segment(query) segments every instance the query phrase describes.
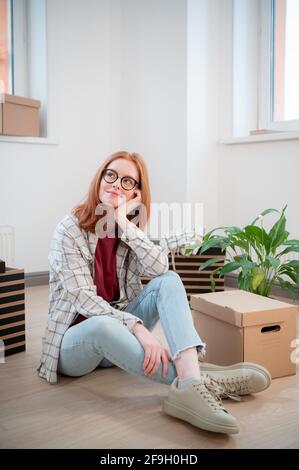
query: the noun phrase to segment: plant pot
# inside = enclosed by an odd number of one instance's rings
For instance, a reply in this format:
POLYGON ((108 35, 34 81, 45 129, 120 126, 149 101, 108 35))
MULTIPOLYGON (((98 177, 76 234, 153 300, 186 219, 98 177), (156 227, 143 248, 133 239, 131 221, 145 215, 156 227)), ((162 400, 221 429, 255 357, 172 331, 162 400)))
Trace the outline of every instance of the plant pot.
MULTIPOLYGON (((224 264, 225 252, 221 252, 221 248, 215 247, 208 250, 203 255, 190 255, 174 254, 174 266, 173 266, 171 253, 169 255, 169 270, 175 271, 180 277, 184 285, 187 295, 188 300, 190 303, 190 295, 198 293, 207 293, 212 291, 211 286, 210 274, 218 267, 224 264), (208 268, 202 271, 198 271, 199 267, 210 258, 222 258, 223 261, 214 264, 208 268)), ((224 277, 221 278, 215 274, 215 291, 224 291, 224 277)), ((153 277, 143 276, 141 279, 142 284, 146 285, 153 277)))

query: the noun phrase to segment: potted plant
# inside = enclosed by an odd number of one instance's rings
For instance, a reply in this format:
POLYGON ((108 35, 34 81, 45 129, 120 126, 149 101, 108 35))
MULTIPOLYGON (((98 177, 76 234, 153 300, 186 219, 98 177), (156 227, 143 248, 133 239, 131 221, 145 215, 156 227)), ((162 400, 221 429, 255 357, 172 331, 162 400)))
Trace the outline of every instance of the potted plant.
MULTIPOLYGON (((286 219, 285 215, 286 205, 282 210, 278 219, 267 233, 263 226, 263 219, 265 215, 275 212, 280 212, 276 209, 268 209, 264 211, 250 224, 241 229, 235 226, 227 227, 217 227, 204 235, 201 245, 186 247, 186 253, 197 248, 197 253, 203 254, 212 247, 220 246, 222 251, 226 251, 225 264, 213 270, 210 276, 212 290, 214 290, 215 282, 214 278, 216 274, 221 277, 230 272, 238 271, 237 285, 240 289, 264 296, 269 297, 274 285, 279 285, 283 289, 288 289, 294 300, 296 295, 295 286, 299 284, 299 260, 285 260, 285 254, 299 252, 299 240, 288 239, 289 233, 286 229, 286 219), (224 231, 221 235, 218 230, 224 231)), ((199 267, 199 272, 206 269, 219 260, 208 260, 199 267)))

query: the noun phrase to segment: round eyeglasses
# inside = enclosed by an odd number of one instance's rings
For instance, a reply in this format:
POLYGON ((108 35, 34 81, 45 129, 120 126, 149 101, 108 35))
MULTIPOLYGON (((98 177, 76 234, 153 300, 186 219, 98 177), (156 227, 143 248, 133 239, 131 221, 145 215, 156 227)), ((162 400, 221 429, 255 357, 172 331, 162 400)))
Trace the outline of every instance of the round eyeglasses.
MULTIPOLYGON (((128 176, 127 176, 125 176, 120 179, 122 188, 127 191, 131 190, 140 183, 133 178, 128 176)), ((103 177, 106 182, 111 184, 118 180, 119 176, 118 176, 117 172, 111 169, 105 169, 103 172, 103 177)))

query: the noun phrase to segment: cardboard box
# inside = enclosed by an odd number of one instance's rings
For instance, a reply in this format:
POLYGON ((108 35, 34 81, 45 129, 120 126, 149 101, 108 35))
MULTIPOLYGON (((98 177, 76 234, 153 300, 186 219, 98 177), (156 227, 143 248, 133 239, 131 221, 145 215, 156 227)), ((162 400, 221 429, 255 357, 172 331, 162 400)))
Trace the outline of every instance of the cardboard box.
POLYGON ((40 134, 40 119, 39 117, 40 101, 8 94, 4 94, 4 102, 0 103, 0 113, 1 117, 0 124, 0 134, 10 136, 29 136, 38 137, 40 134))
MULTIPOLYGON (((225 252, 221 252, 221 248, 215 247, 208 250, 202 255, 192 255, 188 256, 179 254, 174 254, 175 270, 181 278, 184 285, 189 303, 190 303, 190 295, 197 293, 204 293, 211 292, 211 282, 209 277, 212 271, 224 263, 225 256, 225 252), (210 258, 222 258, 223 261, 214 264, 208 268, 200 272, 198 270, 200 266, 210 258)), ((215 291, 224 291, 224 277, 215 276, 215 291)), ((141 279, 142 284, 145 285, 153 278, 144 276, 141 279)), ((169 269, 174 271, 171 254, 169 254, 169 269)))
POLYGON ((204 361, 222 365, 228 365, 239 362, 254 362, 266 367, 270 372, 273 378, 296 374, 296 364, 294 360, 294 353, 296 334, 297 306, 240 290, 233 290, 221 292, 191 295, 191 308, 195 326, 202 339, 207 345, 207 352, 204 361))
POLYGON ((25 351, 25 296, 24 273, 23 269, 11 267, 6 267, 5 273, 0 273, 0 357, 7 356, 23 351, 25 351), (4 347, 4 354, 3 351, 3 345, 4 347))

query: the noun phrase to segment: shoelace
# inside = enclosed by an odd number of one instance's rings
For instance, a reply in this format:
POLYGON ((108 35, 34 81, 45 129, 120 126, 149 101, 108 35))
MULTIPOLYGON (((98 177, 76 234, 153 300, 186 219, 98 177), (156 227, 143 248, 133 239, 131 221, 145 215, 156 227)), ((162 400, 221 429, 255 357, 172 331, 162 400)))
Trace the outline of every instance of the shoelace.
POLYGON ((244 394, 249 393, 248 382, 248 376, 242 377, 237 376, 229 378, 215 378, 208 375, 205 376, 205 380, 207 380, 214 384, 215 393, 220 394, 220 398, 230 398, 236 401, 241 401, 242 399, 239 394, 244 394))
POLYGON ((193 387, 200 393, 204 400, 206 400, 212 407, 215 411, 221 410, 227 413, 227 411, 224 407, 222 403, 220 394, 219 393, 218 386, 213 384, 210 381, 210 383, 205 379, 204 381, 193 384, 193 387))

